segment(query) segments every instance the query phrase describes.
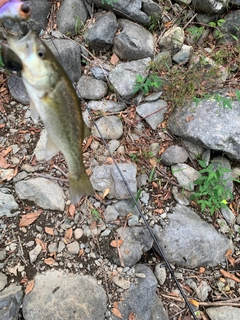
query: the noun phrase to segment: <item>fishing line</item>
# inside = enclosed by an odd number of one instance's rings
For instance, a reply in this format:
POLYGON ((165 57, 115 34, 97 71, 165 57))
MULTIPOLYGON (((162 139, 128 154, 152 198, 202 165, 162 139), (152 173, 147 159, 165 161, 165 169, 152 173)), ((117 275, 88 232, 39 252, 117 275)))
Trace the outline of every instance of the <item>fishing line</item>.
MULTIPOLYGON (((153 240, 159 254, 160 254, 164 261, 168 269, 178 288, 193 317, 195 319, 193 320, 198 320, 191 305, 186 296, 175 275, 173 270, 161 248, 154 234, 152 229, 148 223, 135 197, 130 188, 128 183, 125 178, 119 166, 111 152, 108 145, 99 128, 91 113, 91 111, 84 99, 82 98, 80 93, 78 89, 74 83, 73 85, 81 101, 88 112, 89 115, 91 120, 96 128, 100 137, 110 156, 113 161, 114 164, 132 199, 133 200, 136 207, 150 234, 153 240)), ((52 38, 51 39, 51 40, 59 56, 60 58, 61 56, 52 38)))

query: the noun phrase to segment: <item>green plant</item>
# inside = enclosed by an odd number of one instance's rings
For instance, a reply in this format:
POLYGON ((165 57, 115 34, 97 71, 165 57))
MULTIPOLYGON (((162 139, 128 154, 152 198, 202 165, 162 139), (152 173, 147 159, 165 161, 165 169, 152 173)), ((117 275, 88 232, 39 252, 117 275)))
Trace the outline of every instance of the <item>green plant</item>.
POLYGON ((91 211, 91 213, 94 219, 100 219, 101 217, 100 213, 96 210, 98 209, 93 208, 91 211))
POLYGON ((137 153, 133 153, 131 154, 130 155, 130 156, 132 160, 133 161, 137 163, 139 159, 138 156, 139 158, 140 153, 135 154, 137 153))
POLYGON ((75 26, 75 35, 79 35, 81 32, 81 31, 84 27, 84 25, 80 18, 78 16, 76 17, 75 26))
POLYGON ((218 23, 212 22, 210 22, 208 23, 210 27, 214 28, 215 29, 214 31, 214 35, 217 39, 221 39, 223 37, 223 33, 220 31, 218 27, 220 27, 227 21, 223 19, 220 19, 216 22, 218 23))
POLYGON ((213 164, 207 166, 205 162, 199 159, 199 164, 203 169, 199 171, 201 177, 194 181, 197 186, 197 191, 191 195, 190 199, 196 201, 201 207, 201 211, 204 211, 206 208, 209 209, 211 215, 217 210, 227 206, 227 199, 234 199, 231 190, 227 186, 227 181, 224 177, 224 173, 231 171, 224 167, 219 166, 215 170, 213 164))
POLYGON ((149 31, 153 32, 157 30, 159 27, 159 19, 158 15, 154 14, 150 16, 150 21, 148 25, 147 26, 149 30, 149 31))
POLYGON ((193 41, 197 41, 203 33, 204 29, 204 27, 202 26, 200 27, 194 26, 190 27, 186 30, 191 34, 193 41))
POLYGON ((146 78, 141 75, 137 75, 136 77, 136 81, 134 91, 134 93, 137 93, 139 90, 143 92, 144 95, 148 94, 151 89, 154 88, 159 88, 162 84, 162 80, 157 75, 151 74, 150 76, 146 78))

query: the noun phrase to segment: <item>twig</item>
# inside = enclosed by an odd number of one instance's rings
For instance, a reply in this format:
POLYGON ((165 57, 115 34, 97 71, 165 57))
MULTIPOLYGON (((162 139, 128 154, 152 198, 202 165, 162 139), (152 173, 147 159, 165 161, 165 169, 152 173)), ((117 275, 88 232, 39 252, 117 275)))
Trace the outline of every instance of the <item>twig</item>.
POLYGON ((21 257, 22 255, 22 260, 26 266, 28 264, 24 256, 23 248, 22 247, 21 240, 19 236, 17 236, 20 249, 21 257))
POLYGON ((118 236, 115 236, 116 244, 118 252, 120 263, 123 268, 125 266, 124 263, 120 250, 118 242, 118 236))
POLYGON ((51 176, 52 175, 44 174, 34 173, 34 175, 41 177, 43 177, 47 179, 56 180, 63 182, 68 182, 68 179, 59 178, 51 176))

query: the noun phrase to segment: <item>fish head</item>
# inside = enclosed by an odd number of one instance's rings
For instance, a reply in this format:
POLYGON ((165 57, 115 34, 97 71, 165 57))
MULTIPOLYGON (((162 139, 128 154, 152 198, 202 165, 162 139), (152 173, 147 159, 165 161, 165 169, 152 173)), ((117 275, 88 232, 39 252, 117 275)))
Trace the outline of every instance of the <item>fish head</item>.
POLYGON ((26 20, 30 17, 31 13, 31 9, 29 3, 25 2, 23 2, 20 0, 8 0, 0 9, 0 20, 5 18, 18 19, 22 20, 26 20))
POLYGON ((52 52, 42 40, 38 38, 36 34, 32 31, 29 31, 24 37, 19 40, 14 37, 10 36, 7 38, 10 49, 17 55, 20 60, 22 64, 22 76, 24 80, 37 89, 45 90, 47 88, 52 88, 56 84, 57 80, 57 73, 54 71, 57 69, 57 65, 55 63, 56 59, 52 52))

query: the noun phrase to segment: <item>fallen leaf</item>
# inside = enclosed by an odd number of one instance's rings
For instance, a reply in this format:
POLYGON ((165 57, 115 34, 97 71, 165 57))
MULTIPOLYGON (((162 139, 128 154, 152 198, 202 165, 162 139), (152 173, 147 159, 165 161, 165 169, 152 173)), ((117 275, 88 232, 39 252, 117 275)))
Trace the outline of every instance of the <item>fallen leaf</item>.
POLYGON ((114 164, 114 162, 112 158, 110 157, 108 157, 106 161, 106 164, 114 164))
POLYGON ((164 212, 164 210, 162 209, 154 209, 154 213, 155 212, 159 214, 163 214, 164 212))
POLYGON ((152 182, 152 186, 155 188, 158 188, 159 186, 156 182, 152 182))
POLYGON ((78 256, 83 256, 84 254, 84 249, 82 247, 79 251, 78 256))
POLYGON ((190 302, 190 303, 196 307, 199 308, 199 302, 193 299, 192 299, 188 301, 190 302))
POLYGON ((229 278, 233 280, 234 280, 234 281, 239 283, 240 282, 240 278, 237 278, 235 275, 228 272, 222 269, 220 269, 220 272, 224 277, 229 278))
POLYGON ((17 271, 20 265, 20 261, 18 264, 13 267, 9 267, 7 268, 8 272, 9 272, 15 275, 16 277, 17 275, 17 271))
POLYGON ((235 264, 235 260, 232 256, 233 251, 230 249, 228 249, 228 250, 225 256, 226 256, 231 265, 234 266, 235 264))
POLYGON ((1 155, 0 156, 0 168, 5 169, 9 168, 10 165, 8 164, 5 158, 1 155))
POLYGON ((29 281, 26 287, 25 292, 26 295, 30 293, 31 292, 33 288, 35 283, 34 284, 34 280, 30 280, 32 281, 29 281))
POLYGON ((19 223, 19 227, 23 227, 28 226, 34 222, 39 216, 42 213, 38 211, 39 212, 34 212, 21 216, 20 222, 19 223))
POLYGON ((72 217, 74 217, 75 213, 75 205, 74 204, 70 204, 68 211, 69 215, 72 217))
POLYGON ((137 320, 136 315, 134 312, 131 312, 129 315, 128 320, 137 320))
POLYGON ((93 137, 89 137, 86 142, 86 143, 83 148, 83 152, 85 152, 91 144, 93 140, 93 137))
POLYGON ((55 261, 54 259, 50 257, 51 258, 48 258, 44 259, 44 263, 48 265, 52 265, 55 261))
POLYGON ((71 240, 73 232, 73 230, 74 229, 70 228, 69 229, 65 231, 65 236, 63 237, 67 240, 71 240))
POLYGON ((116 301, 113 302, 113 307, 117 309, 118 309, 118 302, 116 301))
POLYGON ((112 56, 111 55, 110 63, 114 65, 117 65, 119 61, 119 58, 118 57, 114 52, 112 56))
POLYGON ((4 128, 6 124, 2 123, 0 124, 0 128, 4 128))
POLYGON ((104 194, 103 192, 102 199, 103 199, 109 194, 110 190, 108 187, 106 190, 105 188, 104 194))
POLYGON ((7 148, 1 151, 1 156, 5 157, 12 151, 12 147, 7 147, 7 148))
POLYGON ((119 240, 112 240, 110 244, 111 246, 116 248, 121 246, 123 242, 123 240, 121 239, 117 239, 119 240))
POLYGON ((186 119, 186 122, 191 122, 194 118, 194 116, 192 114, 190 117, 189 115, 186 119))
POLYGON ((45 227, 45 232, 50 235, 54 236, 54 229, 49 227, 45 227))
POLYGON ((28 283, 29 281, 29 280, 26 275, 26 273, 21 280, 20 283, 20 284, 24 284, 24 285, 28 283))
POLYGON ((200 267, 198 272, 201 274, 203 274, 205 272, 205 268, 204 267, 200 267))
POLYGON ((36 244, 40 244, 42 248, 42 251, 45 252, 47 251, 47 244, 48 243, 44 242, 38 238, 35 239, 36 244))
POLYGON ((116 308, 112 308, 112 310, 111 310, 114 316, 116 316, 118 318, 123 319, 120 311, 116 308))

